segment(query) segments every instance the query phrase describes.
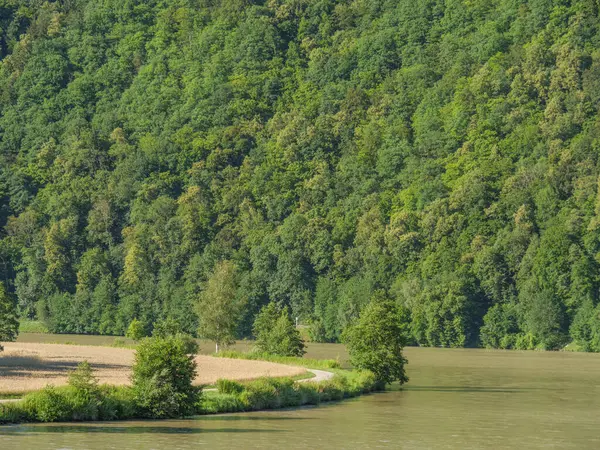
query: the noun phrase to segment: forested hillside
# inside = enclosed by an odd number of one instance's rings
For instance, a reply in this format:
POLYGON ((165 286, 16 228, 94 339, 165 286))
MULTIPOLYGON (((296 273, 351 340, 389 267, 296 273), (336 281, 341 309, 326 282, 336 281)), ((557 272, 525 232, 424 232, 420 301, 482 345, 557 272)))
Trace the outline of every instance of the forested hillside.
POLYGON ((598 0, 61 0, 0 0, 0 277, 16 300, 22 317, 43 319, 54 332, 120 334, 137 317, 150 333, 155 321, 169 317, 194 334, 201 309, 195 306, 209 280, 227 273, 245 310, 240 336, 249 335, 255 315, 270 299, 290 307, 318 340, 334 341, 372 297, 391 297, 402 307, 404 326, 415 344, 433 346, 479 345, 508 348, 559 348, 573 339, 585 350, 600 351, 600 192, 600 25, 598 0), (228 271, 214 270, 226 261, 228 271))

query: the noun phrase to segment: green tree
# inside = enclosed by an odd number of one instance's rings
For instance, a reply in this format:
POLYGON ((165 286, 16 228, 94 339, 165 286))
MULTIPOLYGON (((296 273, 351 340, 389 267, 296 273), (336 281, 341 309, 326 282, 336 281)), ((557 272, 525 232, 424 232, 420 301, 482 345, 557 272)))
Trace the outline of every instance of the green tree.
MULTIPOLYGON (((10 297, 5 288, 3 283, 0 283, 0 342, 5 341, 14 341, 18 334, 19 321, 17 320, 15 302, 10 297)), ((0 344, 0 352, 4 347, 0 344)))
POLYGON ((343 334, 343 341, 347 345, 351 362, 355 368, 373 371, 379 382, 386 384, 397 381, 403 384, 409 380, 404 371, 407 361, 402 352, 405 342, 405 338, 400 323, 399 313, 395 304, 388 300, 374 300, 363 309, 357 322, 346 329, 343 334))
POLYGON ((256 338, 255 348, 260 352, 283 356, 292 356, 301 357, 305 352, 305 346, 300 334, 296 328, 291 318, 287 308, 279 308, 273 301, 262 308, 255 320, 253 328, 253 333, 256 338))
POLYGON ((158 319, 173 318, 188 333, 195 333, 202 314, 193 313, 218 261, 236 261, 236 299, 248 298, 236 328, 238 336, 249 336, 260 307, 272 300, 313 324, 313 337, 335 342, 379 289, 394 294, 411 329, 410 342, 434 346, 513 346, 559 348, 571 338, 596 350, 594 310, 599 302, 600 220, 599 158, 600 56, 596 43, 600 21, 593 0, 472 1, 410 0, 364 2, 287 0, 210 2, 210 8, 174 0, 127 3, 118 9, 113 2, 0 0, 0 278, 16 297, 20 315, 46 320, 53 332, 123 333, 136 317, 150 333, 158 319))
POLYGON ((152 418, 163 418, 187 416, 193 414, 202 390, 192 384, 197 374, 196 369, 195 355, 187 353, 188 347, 185 341, 177 337, 168 337, 166 338, 148 338, 143 340, 137 348, 132 371, 132 382, 135 402, 142 416, 152 418))
POLYGON ((197 312, 199 319, 199 325, 198 332, 200 336, 215 342, 216 352, 220 351, 218 347, 234 344, 237 330, 245 302, 238 294, 238 273, 235 264, 229 260, 217 263, 206 284, 204 290, 200 293, 197 305, 197 312))

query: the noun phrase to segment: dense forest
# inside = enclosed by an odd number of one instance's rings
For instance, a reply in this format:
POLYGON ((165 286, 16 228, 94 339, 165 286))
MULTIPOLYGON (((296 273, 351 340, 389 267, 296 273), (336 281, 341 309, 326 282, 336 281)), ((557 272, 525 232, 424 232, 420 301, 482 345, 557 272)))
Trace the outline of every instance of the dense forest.
POLYGON ((133 319, 140 320, 149 334, 157 320, 168 319, 194 334, 203 308, 197 304, 208 284, 218 287, 222 281, 245 308, 238 336, 250 336, 255 315, 270 300, 287 307, 309 327, 314 340, 335 341, 373 297, 393 299, 401 310, 402 325, 412 343, 424 346, 526 348, 559 348, 572 341, 586 351, 600 351, 600 116, 600 3, 593 0, 0 0, 0 277, 24 318, 44 320, 52 332, 122 334, 133 319))

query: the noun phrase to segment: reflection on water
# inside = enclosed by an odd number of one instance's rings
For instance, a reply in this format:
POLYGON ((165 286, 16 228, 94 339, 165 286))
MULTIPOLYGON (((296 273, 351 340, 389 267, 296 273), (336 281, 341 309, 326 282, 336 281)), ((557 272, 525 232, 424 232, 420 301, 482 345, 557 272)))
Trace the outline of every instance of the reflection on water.
MULTIPOLYGON (((183 421, 32 425, 0 427, 0 449, 111 449, 276 448, 398 448, 417 449, 440 448, 456 449, 471 448, 549 448, 600 449, 600 430, 597 425, 600 409, 600 355, 563 353, 512 352, 476 350, 423 349, 411 348, 407 350, 411 381, 403 388, 315 408, 202 417, 183 421)), ((313 345, 309 350, 312 357, 347 358, 343 347, 336 345, 313 345)))

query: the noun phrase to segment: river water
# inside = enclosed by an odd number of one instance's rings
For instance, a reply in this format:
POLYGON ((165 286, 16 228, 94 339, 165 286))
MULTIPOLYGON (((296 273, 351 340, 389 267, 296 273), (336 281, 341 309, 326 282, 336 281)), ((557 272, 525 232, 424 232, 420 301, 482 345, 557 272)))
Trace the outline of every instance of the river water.
MULTIPOLYGON (((0 449, 184 449, 207 448, 258 448, 267 449, 324 448, 489 449, 553 449, 600 449, 600 355, 562 352, 539 352, 406 348, 410 381, 402 388, 314 408, 200 417, 192 420, 34 425, 0 427, 0 449)), ((344 348, 338 345, 311 345, 308 356, 347 358, 344 348)))

